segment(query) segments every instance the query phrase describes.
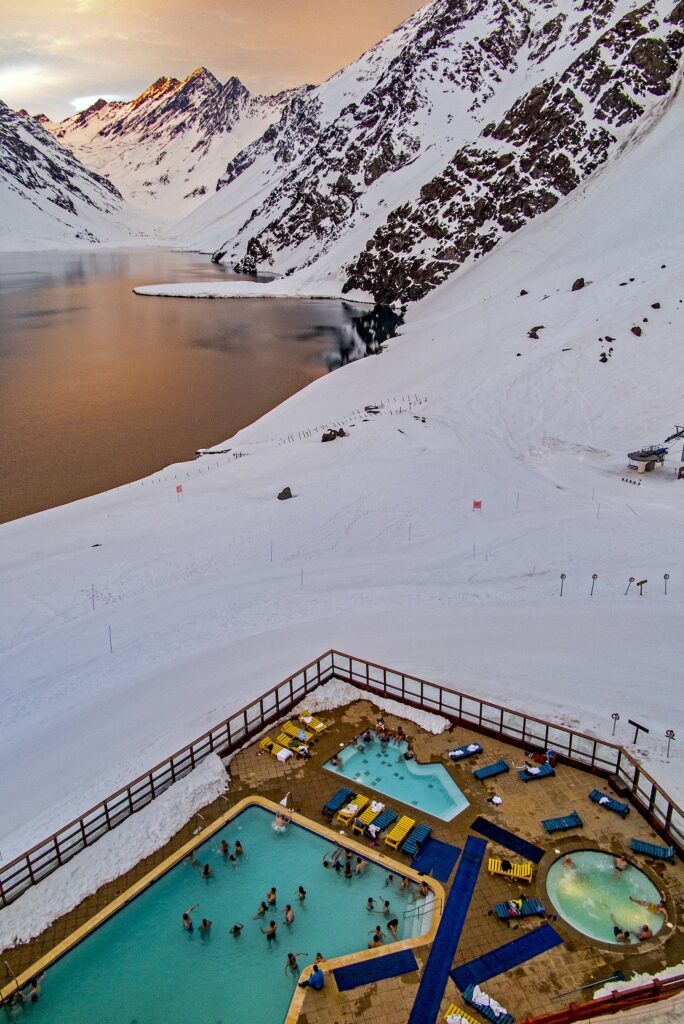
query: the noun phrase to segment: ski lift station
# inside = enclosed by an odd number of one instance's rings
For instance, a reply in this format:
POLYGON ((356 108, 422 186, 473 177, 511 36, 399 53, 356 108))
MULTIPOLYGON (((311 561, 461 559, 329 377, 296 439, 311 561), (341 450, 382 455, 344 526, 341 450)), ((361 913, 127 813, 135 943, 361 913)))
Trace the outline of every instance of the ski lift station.
MULTIPOLYGON (((684 437, 684 427, 676 425, 674 433, 666 438, 661 444, 646 446, 638 450, 628 453, 629 467, 635 469, 639 473, 652 472, 658 465, 662 465, 669 452, 668 443, 684 437)), ((677 474, 678 478, 684 478, 684 446, 682 452, 682 462, 677 474)))

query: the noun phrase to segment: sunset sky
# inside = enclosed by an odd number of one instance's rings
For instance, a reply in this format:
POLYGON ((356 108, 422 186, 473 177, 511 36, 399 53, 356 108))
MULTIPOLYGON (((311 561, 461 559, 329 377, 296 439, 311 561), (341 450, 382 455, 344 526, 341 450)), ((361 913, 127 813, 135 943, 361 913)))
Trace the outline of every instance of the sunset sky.
POLYGON ((65 0, 64 4, 43 0, 2 0, 2 33, 0 37, 0 99, 12 106, 60 119, 100 97, 131 99, 162 75, 184 78, 197 66, 204 65, 222 81, 235 74, 253 92, 269 93, 306 82, 317 84, 361 54, 423 5, 419 0, 277 0, 147 0, 146 4, 131 0, 65 0))

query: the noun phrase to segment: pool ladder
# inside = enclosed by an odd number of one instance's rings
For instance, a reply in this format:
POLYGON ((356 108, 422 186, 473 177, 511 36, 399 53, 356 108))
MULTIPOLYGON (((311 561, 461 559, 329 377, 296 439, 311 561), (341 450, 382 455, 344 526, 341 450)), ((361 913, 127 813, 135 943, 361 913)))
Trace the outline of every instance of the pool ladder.
POLYGON ((407 923, 410 923, 412 938, 423 933, 423 922, 425 915, 429 913, 432 920, 432 913, 440 909, 442 905, 442 901, 441 897, 437 897, 418 905, 416 904, 412 907, 404 911, 403 915, 404 925, 404 935, 407 937, 406 933, 407 923), (415 921, 417 924, 417 930, 414 926, 415 921))

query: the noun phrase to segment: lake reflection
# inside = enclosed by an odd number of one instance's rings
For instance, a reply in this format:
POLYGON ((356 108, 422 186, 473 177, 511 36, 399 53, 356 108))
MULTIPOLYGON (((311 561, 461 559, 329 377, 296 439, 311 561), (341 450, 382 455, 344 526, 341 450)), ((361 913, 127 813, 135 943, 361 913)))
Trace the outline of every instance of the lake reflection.
POLYGON ((378 350, 381 341, 395 333, 393 314, 334 300, 289 300, 259 299, 218 301, 133 296, 134 285, 229 278, 230 271, 202 256, 153 250, 128 252, 22 254, 0 255, 0 424, 2 428, 0 522, 97 492, 137 478, 222 441, 330 369, 378 350))

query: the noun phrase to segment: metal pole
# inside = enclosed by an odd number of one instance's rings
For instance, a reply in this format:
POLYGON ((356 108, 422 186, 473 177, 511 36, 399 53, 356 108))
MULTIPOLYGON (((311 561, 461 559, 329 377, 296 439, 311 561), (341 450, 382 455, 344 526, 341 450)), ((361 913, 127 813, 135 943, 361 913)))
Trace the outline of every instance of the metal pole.
POLYGON ((632 583, 635 581, 635 577, 630 577, 629 579, 627 588, 625 592, 625 596, 627 596, 627 594, 630 588, 632 583))
POLYGON ((670 745, 672 740, 675 739, 675 735, 674 730, 668 729, 665 734, 667 738, 667 753, 666 755, 668 759, 670 755, 670 745))
POLYGON ((94 584, 91 584, 91 593, 92 609, 94 612, 95 606, 95 599, 94 588, 94 584))
POLYGON ((619 713, 615 712, 611 716, 613 720, 613 728, 612 733, 613 737, 615 735, 616 725, 620 717, 619 713))
POLYGON ((109 637, 110 653, 113 653, 111 624, 108 628, 109 630, 109 637))
POLYGON ((560 576, 561 583, 560 590, 560 594, 561 598, 563 596, 563 592, 564 582, 566 578, 566 574, 562 573, 560 576))
POLYGON ((665 573, 663 579, 664 577, 664 592, 666 596, 667 594, 667 585, 669 578, 669 574, 665 573))
POLYGON ((590 596, 593 596, 594 589, 595 583, 598 578, 598 575, 594 573, 592 576, 592 581, 590 593, 590 596))

